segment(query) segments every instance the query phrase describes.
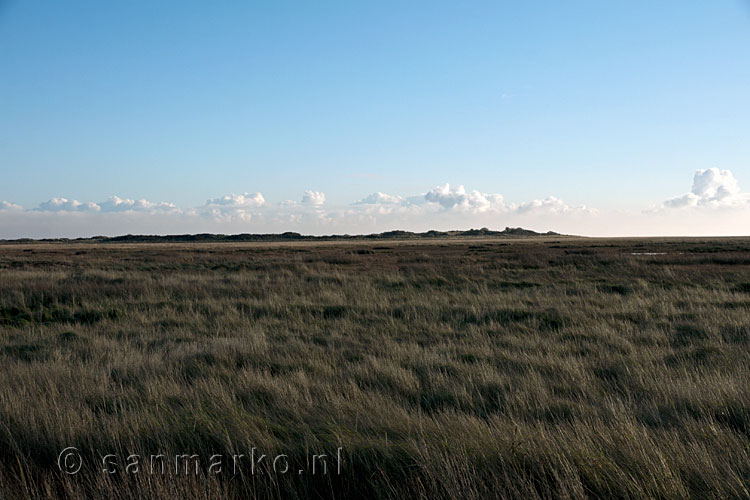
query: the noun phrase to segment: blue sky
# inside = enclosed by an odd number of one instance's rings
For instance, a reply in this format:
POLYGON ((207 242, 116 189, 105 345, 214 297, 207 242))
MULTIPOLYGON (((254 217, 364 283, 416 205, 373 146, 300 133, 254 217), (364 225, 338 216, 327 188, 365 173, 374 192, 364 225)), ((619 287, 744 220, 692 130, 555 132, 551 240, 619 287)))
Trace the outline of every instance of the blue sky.
MULTIPOLYGON (((395 223, 408 228, 430 227, 445 219, 437 209, 472 208, 471 193, 503 196, 502 210, 483 218, 470 209, 451 222, 467 228, 487 224, 503 228, 518 207, 553 196, 567 207, 596 211, 599 222, 539 219, 538 224, 559 224, 585 234, 600 234, 607 214, 638 214, 637 220, 673 206, 664 202, 688 194, 696 170, 728 171, 736 181, 750 187, 750 7, 744 1, 386 2, 25 2, 9 0, 0 5, 0 200, 21 210, 0 212, 0 237, 96 231, 198 229, 235 232, 271 228, 318 232, 342 227, 357 233, 395 223), (76 222, 57 213, 54 223, 43 222, 41 204, 57 198, 100 205, 111 197, 174 204, 182 222, 165 217, 160 227, 113 220, 76 222), (357 210, 357 201, 378 192, 403 200, 422 198, 447 182, 453 187, 442 193, 459 193, 455 207, 427 199, 403 219, 350 221, 342 225, 320 226, 319 221, 357 210), (226 195, 262 192, 263 204, 250 201, 245 219, 201 219, 210 203, 226 195), (304 191, 325 193, 325 203, 302 203, 304 191), (284 201, 316 207, 305 212, 284 201), (461 200, 458 185, 465 185, 466 199, 461 200)), ((707 220, 725 218, 728 205, 737 224, 724 232, 743 233, 744 191, 735 185, 730 202, 691 202, 661 230, 652 217, 653 232, 661 234, 699 209, 707 220)), ((730 179, 717 172, 715 183, 730 179)), ((637 225, 622 231, 640 234, 637 225)))

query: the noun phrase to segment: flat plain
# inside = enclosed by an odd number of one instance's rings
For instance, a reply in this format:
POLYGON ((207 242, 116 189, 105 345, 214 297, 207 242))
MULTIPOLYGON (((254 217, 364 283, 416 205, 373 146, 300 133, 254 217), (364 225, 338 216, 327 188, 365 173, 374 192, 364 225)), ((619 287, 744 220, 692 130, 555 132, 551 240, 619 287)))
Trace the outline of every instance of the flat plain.
POLYGON ((555 237, 362 242, 141 244, 40 243, 0 244, 0 488, 5 498, 498 498, 750 498, 750 239, 594 239, 555 237), (154 473, 148 468, 147 456, 193 455, 197 465, 154 473), (209 458, 249 455, 253 447, 269 457, 284 455, 282 472, 270 462, 241 457, 239 473, 226 461, 218 472, 209 458), (73 475, 59 469, 61 450, 76 447, 82 467, 73 475), (327 473, 311 472, 311 454, 327 454, 327 473))

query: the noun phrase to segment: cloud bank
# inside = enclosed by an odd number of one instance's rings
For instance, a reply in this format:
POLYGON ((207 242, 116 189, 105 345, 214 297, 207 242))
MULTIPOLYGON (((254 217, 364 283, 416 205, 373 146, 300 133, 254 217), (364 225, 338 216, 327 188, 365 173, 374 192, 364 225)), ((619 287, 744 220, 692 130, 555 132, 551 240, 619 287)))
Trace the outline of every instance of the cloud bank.
POLYGON ((0 201, 0 239, 27 237, 69 237, 128 234, 165 234, 210 232, 223 233, 296 231, 307 234, 362 234, 398 229, 418 231, 460 229, 479 227, 501 229, 507 226, 521 226, 541 231, 551 230, 571 234, 594 235, 636 235, 745 234, 750 228, 750 194, 743 192, 731 171, 712 168, 695 172, 690 192, 667 200, 649 209, 638 211, 601 211, 582 205, 573 205, 553 196, 518 202, 509 202, 499 193, 484 192, 459 185, 443 184, 413 195, 398 195, 376 191, 349 204, 327 205, 325 192, 307 190, 295 201, 268 202, 261 192, 230 193, 212 198, 197 206, 179 207, 169 202, 113 196, 101 202, 83 201, 61 197, 56 197, 28 209, 10 201, 0 201))
MULTIPOLYGON (((88 202, 81 202, 74 199, 70 200, 63 197, 56 197, 42 203, 33 210, 44 212, 122 212, 135 211, 148 212, 179 211, 175 205, 171 203, 161 202, 153 202, 143 199, 137 200, 120 198, 117 196, 112 196, 107 200, 100 203, 88 202)), ((21 205, 16 205, 3 201, 3 207, 6 205, 21 209, 21 205)))
POLYGON ((46 202, 41 203, 37 209, 41 211, 54 212, 73 212, 80 211, 84 212, 91 211, 100 211, 100 206, 92 202, 87 202, 83 203, 76 200, 70 200, 61 197, 59 198, 53 198, 46 202))

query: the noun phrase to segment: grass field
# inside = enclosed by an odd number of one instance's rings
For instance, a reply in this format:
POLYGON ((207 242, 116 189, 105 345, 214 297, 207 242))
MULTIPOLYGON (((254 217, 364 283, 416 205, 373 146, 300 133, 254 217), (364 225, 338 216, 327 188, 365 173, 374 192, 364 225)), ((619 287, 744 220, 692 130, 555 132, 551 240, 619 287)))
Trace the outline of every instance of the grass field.
POLYGON ((215 498, 225 496, 268 498, 750 498, 750 239, 449 239, 426 242, 395 241, 292 244, 0 244, 0 488, 5 498, 215 498), (79 449, 82 467, 75 475, 59 470, 58 457, 66 446, 79 449), (165 454, 171 471, 152 473, 146 458, 165 454), (312 454, 326 454, 327 473, 311 472, 312 454), (198 474, 191 463, 175 468, 170 456, 197 455, 198 474), (277 465, 250 457, 253 447, 269 457, 285 456, 277 465), (220 471, 209 463, 218 454, 220 471))

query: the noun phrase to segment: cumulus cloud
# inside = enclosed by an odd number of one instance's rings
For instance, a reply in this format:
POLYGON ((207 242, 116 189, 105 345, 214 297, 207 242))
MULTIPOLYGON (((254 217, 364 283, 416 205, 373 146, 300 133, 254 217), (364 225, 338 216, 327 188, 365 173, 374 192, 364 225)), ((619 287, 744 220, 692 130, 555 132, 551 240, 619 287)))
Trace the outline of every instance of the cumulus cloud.
POLYGON ((251 221, 257 214, 257 210, 265 205, 265 199, 260 192, 251 193, 246 192, 241 194, 228 194, 221 197, 209 199, 204 206, 199 208, 198 212, 202 215, 209 216, 220 221, 230 221, 234 220, 251 221))
POLYGON ((399 214, 403 216, 408 216, 415 217, 430 211, 432 211, 424 208, 425 202, 424 195, 405 198, 380 192, 375 192, 351 204, 348 210, 335 214, 341 216, 345 219, 355 220, 372 221, 379 217, 391 214, 399 214))
POLYGON ((709 207, 714 208, 747 206, 750 202, 750 193, 742 193, 736 179, 730 170, 721 170, 716 168, 696 170, 691 191, 681 196, 670 199, 664 202, 663 206, 667 208, 680 208, 709 207))
POLYGON ((0 201, 0 210, 17 211, 23 210, 23 206, 9 202, 2 200, 4 201, 0 201))
POLYGON ((153 202, 143 199, 137 200, 120 198, 117 196, 112 196, 107 200, 99 204, 101 211, 106 212, 115 212, 138 211, 152 212, 171 211, 176 211, 180 210, 174 204, 165 202, 153 202))
POLYGON ((572 206, 567 204, 562 200, 553 196, 542 199, 538 199, 518 204, 506 204, 502 195, 498 194, 484 193, 477 190, 468 191, 463 185, 452 186, 448 184, 436 187, 421 196, 404 198, 376 192, 352 204, 361 206, 374 207, 368 211, 373 214, 376 207, 376 212, 382 214, 397 212, 404 213, 423 214, 438 211, 469 215, 491 214, 502 215, 585 213, 590 213, 594 211, 584 206, 572 206), (425 209, 419 208, 424 205, 425 209))
POLYGON ((128 212, 132 211, 156 213, 157 212, 179 212, 179 210, 173 203, 159 202, 153 202, 143 199, 137 200, 121 198, 117 196, 112 196, 108 200, 99 203, 91 202, 81 202, 74 199, 70 200, 66 198, 60 197, 53 198, 46 202, 41 203, 36 210, 44 212, 128 212))
POLYGON ((354 203, 354 205, 362 205, 385 204, 400 204, 406 202, 402 197, 389 195, 381 192, 377 192, 371 194, 364 198, 354 203))
POLYGON ((80 202, 77 200, 69 200, 66 198, 58 197, 60 198, 53 198, 46 202, 41 203, 38 208, 40 211, 57 212, 91 212, 100 211, 101 207, 97 204, 92 202, 80 202))
POLYGON ((479 213, 491 211, 502 211, 505 207, 502 195, 496 194, 487 194, 474 190, 467 192, 463 185, 459 185, 453 188, 447 183, 442 186, 435 187, 430 191, 425 194, 425 201, 438 204, 446 209, 479 213))
POLYGON ((593 213, 593 210, 582 205, 578 206, 571 206, 565 203, 564 201, 553 196, 546 197, 548 198, 534 200, 516 205, 511 205, 510 209, 520 214, 532 213, 533 212, 539 213, 540 212, 552 214, 561 214, 574 212, 585 213, 593 213))
POLYGON ((244 207, 248 208, 253 207, 259 207, 265 204, 265 200, 263 196, 259 191, 252 194, 246 192, 241 194, 228 194, 218 198, 209 199, 206 203, 206 206, 217 206, 240 207, 244 207))
POLYGON ((722 200, 734 196, 740 192, 738 184, 731 171, 727 170, 720 170, 715 168, 696 171, 694 178, 692 192, 702 198, 714 200, 722 200))
POLYGON ((319 206, 325 204, 325 194, 326 193, 308 190, 304 192, 302 199, 302 203, 308 205, 314 205, 319 206))
POLYGON ((467 191, 463 185, 452 187, 448 184, 434 188, 423 196, 428 203, 437 204, 445 210, 464 212, 475 214, 490 213, 524 214, 539 213, 553 214, 577 212, 588 213, 593 211, 585 206, 570 206, 560 199, 553 196, 542 199, 537 199, 517 204, 506 204, 502 195, 498 194, 484 193, 477 190, 467 191))

